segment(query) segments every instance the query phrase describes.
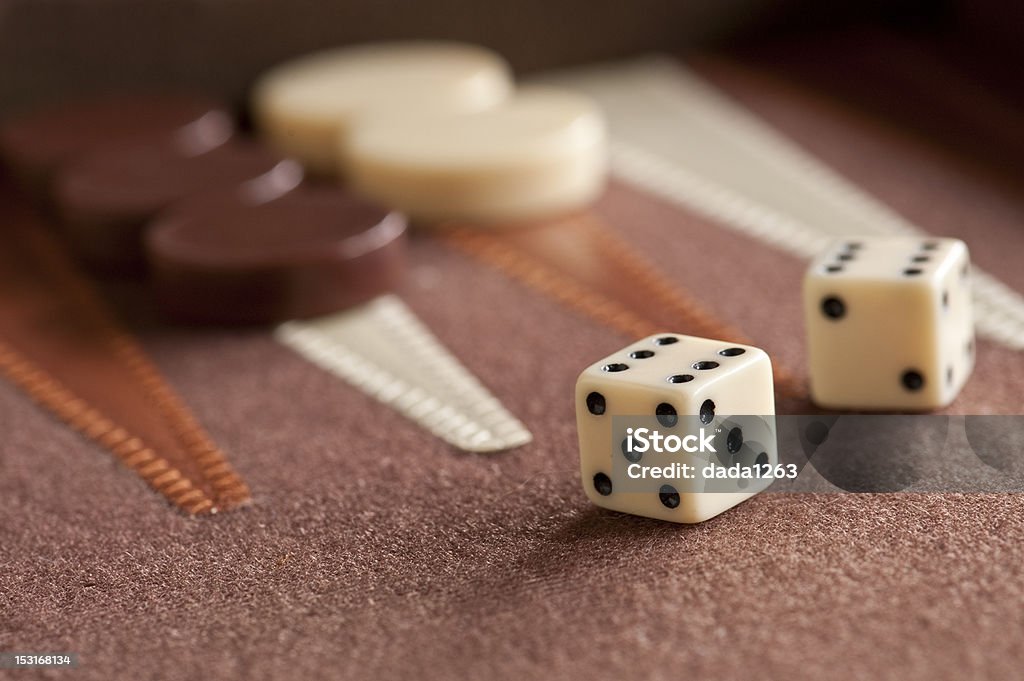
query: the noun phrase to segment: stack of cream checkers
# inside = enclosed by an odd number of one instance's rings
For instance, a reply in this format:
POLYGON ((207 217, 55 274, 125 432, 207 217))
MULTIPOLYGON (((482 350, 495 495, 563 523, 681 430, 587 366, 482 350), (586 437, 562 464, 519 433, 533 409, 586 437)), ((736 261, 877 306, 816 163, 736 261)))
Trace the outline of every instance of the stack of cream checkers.
POLYGON ((258 82, 253 95, 253 113, 264 138, 276 149, 303 162, 315 175, 338 175, 356 191, 408 215, 419 224, 456 220, 485 225, 536 219, 584 208, 603 191, 607 175, 607 139, 605 122, 597 106, 583 95, 552 88, 515 89, 508 66, 499 56, 480 47, 450 43, 413 42, 343 48, 299 59, 276 67, 258 82))

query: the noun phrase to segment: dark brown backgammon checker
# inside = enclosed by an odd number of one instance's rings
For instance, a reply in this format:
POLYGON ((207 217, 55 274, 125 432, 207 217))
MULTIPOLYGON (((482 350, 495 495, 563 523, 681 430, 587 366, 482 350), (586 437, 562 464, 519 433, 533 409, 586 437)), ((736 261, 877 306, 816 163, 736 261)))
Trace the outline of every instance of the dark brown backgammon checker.
POLYGON ((405 263, 405 218, 336 189, 301 187, 270 198, 241 188, 184 201, 157 218, 147 229, 146 246, 156 293, 163 309, 179 320, 224 323, 270 323, 318 316, 360 304, 398 286, 405 263))
POLYGON ((58 102, 39 110, 29 111, 0 127, 0 157, 14 176, 39 193, 46 193, 50 175, 57 165, 77 155, 103 149, 112 144, 135 141, 172 140, 196 153, 222 143, 234 133, 234 121, 220 101, 205 96, 186 93, 155 93, 121 94, 115 93, 58 102))
POLYGON ((107 269, 137 269, 143 261, 143 227, 153 216, 176 201, 203 192, 234 188, 246 182, 274 182, 273 174, 302 178, 295 168, 281 167, 287 163, 253 142, 231 141, 208 148, 195 149, 190 143, 175 138, 147 143, 112 145, 72 160, 62 166, 52 179, 51 196, 65 235, 76 252, 92 265, 107 269))

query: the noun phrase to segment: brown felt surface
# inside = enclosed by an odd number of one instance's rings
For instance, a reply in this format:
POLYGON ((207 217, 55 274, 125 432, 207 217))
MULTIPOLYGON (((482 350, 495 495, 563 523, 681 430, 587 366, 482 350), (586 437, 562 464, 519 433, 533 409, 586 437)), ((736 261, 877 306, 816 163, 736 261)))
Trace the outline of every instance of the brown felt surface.
MULTIPOLYGON (((761 495, 700 526, 677 526, 606 512, 590 506, 580 490, 571 395, 576 372, 629 340, 422 236, 411 245, 413 272, 403 297, 440 337, 534 432, 535 442, 510 453, 483 456, 458 453, 256 331, 190 331, 137 322, 144 344, 254 490, 252 508, 199 521, 180 516, 105 452, 58 424, 4 381, 0 386, 0 650, 54 650, 79 652, 83 666, 66 678, 430 679, 819 678, 873 679, 1018 678, 1024 653, 1024 497, 1009 495, 761 495)), ((811 108, 802 93, 721 71, 712 77, 853 179, 935 232, 967 236, 977 262, 1020 289, 1024 198, 986 182, 950 157, 827 103, 811 108)), ((802 266, 791 258, 617 184, 597 210, 678 282, 796 372, 802 371, 797 288, 802 266), (685 260, 697 240, 713 253, 744 254, 740 279, 717 258, 685 260), (776 291, 771 306, 757 300, 754 291, 776 291)), ((975 376, 952 410, 964 413, 1020 413, 1024 355, 982 342, 975 376)), ((0 672, 0 678, 34 678, 30 672, 0 672)))

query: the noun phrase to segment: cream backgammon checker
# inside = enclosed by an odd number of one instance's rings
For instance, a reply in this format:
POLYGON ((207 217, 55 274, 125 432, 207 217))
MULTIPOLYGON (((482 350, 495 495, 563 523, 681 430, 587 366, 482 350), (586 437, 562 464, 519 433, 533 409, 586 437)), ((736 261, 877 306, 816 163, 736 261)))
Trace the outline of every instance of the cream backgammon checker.
POLYGON ((804 299, 812 399, 821 406, 839 409, 892 410, 918 411, 944 407, 956 397, 971 373, 974 363, 974 329, 972 321, 969 254, 964 242, 953 239, 909 237, 866 237, 837 241, 810 265, 804 280, 804 299))
POLYGON ((465 113, 485 110, 503 101, 512 91, 513 86, 508 65, 500 56, 482 47, 449 42, 404 42, 375 44, 336 49, 296 59, 274 68, 257 82, 252 97, 252 109, 257 126, 268 143, 279 152, 298 159, 313 173, 332 176, 338 170, 338 145, 357 118, 391 112, 407 115, 424 113, 465 113))
POLYGON ((769 468, 778 462, 774 423, 774 392, 772 366, 768 355, 758 348, 696 337, 667 333, 647 337, 591 365, 578 377, 575 394, 582 481, 587 496, 596 504, 607 509, 681 523, 696 523, 712 518, 764 489, 770 479, 741 480, 726 484, 701 472, 708 467, 723 471, 728 468, 769 468), (666 438, 673 436, 689 448, 675 456, 657 458, 657 468, 684 463, 695 465, 694 475, 669 478, 654 473, 653 451, 639 452, 640 424, 666 438))
POLYGON ((342 143, 343 172, 358 192, 422 221, 462 220, 480 224, 538 218, 582 208, 594 201, 604 188, 607 175, 607 135, 603 115, 589 97, 553 88, 526 88, 498 106, 475 114, 445 115, 429 110, 394 112, 362 119, 342 143))

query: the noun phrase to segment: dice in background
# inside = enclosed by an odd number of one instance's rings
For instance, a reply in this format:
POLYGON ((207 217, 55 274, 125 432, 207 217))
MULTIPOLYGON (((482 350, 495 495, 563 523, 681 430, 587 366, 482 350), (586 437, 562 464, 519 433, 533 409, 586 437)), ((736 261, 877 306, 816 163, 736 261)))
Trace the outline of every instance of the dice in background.
MULTIPOLYGON (((692 480, 666 479, 640 481, 627 478, 627 467, 649 455, 628 451, 625 443, 628 426, 641 425, 648 416, 661 433, 684 435, 701 426, 715 433, 716 453, 708 455, 713 465, 774 465, 778 462, 774 428, 774 389, 772 369, 768 355, 756 347, 669 333, 647 337, 588 367, 578 378, 575 393, 582 480, 586 494, 596 505, 612 510, 675 522, 694 523, 710 519, 767 487, 767 481, 741 481, 725 484, 698 476, 692 480)), ((681 453, 679 459, 702 465, 710 462, 681 453)))
POLYGON ((866 237, 837 241, 809 266, 803 283, 812 400, 822 407, 841 409, 919 411, 939 408, 951 403, 967 380, 974 365, 974 335, 971 305, 969 254, 964 242, 954 239, 903 237, 866 237))

